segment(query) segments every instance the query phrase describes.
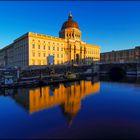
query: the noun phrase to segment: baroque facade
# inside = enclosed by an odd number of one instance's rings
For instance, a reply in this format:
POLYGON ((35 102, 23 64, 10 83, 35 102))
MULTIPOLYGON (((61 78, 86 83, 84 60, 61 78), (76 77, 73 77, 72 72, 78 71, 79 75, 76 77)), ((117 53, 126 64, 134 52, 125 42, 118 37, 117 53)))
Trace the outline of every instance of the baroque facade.
POLYGON ((78 22, 73 21, 72 16, 70 13, 66 22, 64 22, 59 33, 59 38, 31 32, 29 32, 16 39, 13 43, 7 46, 0 50, 0 66, 17 66, 22 67, 26 66, 39 65, 47 65, 48 63, 48 59, 49 55, 54 56, 54 64, 76 63, 82 63, 87 59, 89 59, 95 61, 99 61, 100 59, 100 47, 95 45, 88 44, 82 41, 81 38, 82 33, 77 23, 78 22))
POLYGON ((138 46, 132 49, 122 50, 116 51, 114 51, 102 53, 101 54, 100 58, 101 57, 100 61, 103 62, 118 62, 116 63, 125 62, 140 62, 140 46, 138 46))

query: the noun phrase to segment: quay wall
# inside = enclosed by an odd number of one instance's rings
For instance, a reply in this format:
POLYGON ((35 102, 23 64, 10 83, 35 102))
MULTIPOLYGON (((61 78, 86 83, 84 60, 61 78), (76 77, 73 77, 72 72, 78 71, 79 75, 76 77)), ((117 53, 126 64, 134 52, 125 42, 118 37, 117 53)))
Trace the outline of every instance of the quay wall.
POLYGON ((61 66, 57 65, 52 66, 40 67, 35 67, 37 68, 30 67, 23 70, 21 70, 20 75, 22 77, 32 77, 41 75, 43 76, 50 75, 53 71, 56 74, 66 74, 66 72, 69 72, 77 74, 79 73, 80 74, 90 74, 99 73, 99 66, 97 65, 92 64, 94 65, 82 65, 78 66, 66 65, 59 65, 61 66))

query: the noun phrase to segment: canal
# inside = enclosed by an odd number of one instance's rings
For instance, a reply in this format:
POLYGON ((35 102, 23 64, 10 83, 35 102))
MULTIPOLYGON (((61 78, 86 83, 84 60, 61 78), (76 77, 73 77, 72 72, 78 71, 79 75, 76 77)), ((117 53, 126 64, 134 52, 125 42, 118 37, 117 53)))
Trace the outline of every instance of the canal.
POLYGON ((122 81, 118 81, 104 80, 107 78, 100 78, 100 80, 96 77, 92 78, 90 77, 85 80, 75 82, 56 85, 25 89, 24 88, 18 89, 0 90, 0 138, 92 138, 99 139, 126 138, 136 138, 140 139, 140 80, 137 78, 130 78, 122 81))

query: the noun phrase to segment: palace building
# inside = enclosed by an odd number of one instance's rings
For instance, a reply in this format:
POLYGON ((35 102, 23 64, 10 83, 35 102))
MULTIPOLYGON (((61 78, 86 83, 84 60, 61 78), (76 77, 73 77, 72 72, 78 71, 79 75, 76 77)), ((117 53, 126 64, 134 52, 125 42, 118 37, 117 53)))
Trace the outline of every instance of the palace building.
POLYGON ((21 67, 37 65, 47 65, 49 64, 48 60, 49 56, 53 56, 53 63, 56 64, 76 63, 80 64, 85 62, 85 60, 89 59, 95 61, 99 61, 100 59, 100 47, 95 45, 88 44, 85 42, 81 41, 82 34, 77 22, 74 21, 71 14, 69 14, 68 19, 66 22, 64 22, 59 33, 59 38, 31 32, 29 32, 23 35, 15 40, 9 45, 5 47, 0 50, 0 66, 16 66, 21 67))

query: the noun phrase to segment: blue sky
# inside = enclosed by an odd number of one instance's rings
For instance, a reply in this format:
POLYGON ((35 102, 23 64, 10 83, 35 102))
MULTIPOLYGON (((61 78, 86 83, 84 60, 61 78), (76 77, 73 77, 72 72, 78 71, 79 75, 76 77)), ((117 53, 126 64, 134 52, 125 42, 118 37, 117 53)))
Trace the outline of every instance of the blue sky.
POLYGON ((29 31, 50 35, 58 37, 58 33, 64 21, 66 21, 68 16, 69 11, 72 11, 73 19, 78 22, 80 28, 82 32, 82 40, 86 42, 91 44, 95 44, 101 46, 101 52, 131 48, 135 47, 140 45, 140 2, 136 1, 133 2, 129 1, 125 2, 113 1, 99 1, 101 2, 93 1, 67 1, 69 2, 63 1, 53 1, 47 2, 43 1, 39 2, 35 1, 18 2, 18 1, 7 2, 1 1, 0 4, 0 48, 5 46, 21 35, 29 31))

